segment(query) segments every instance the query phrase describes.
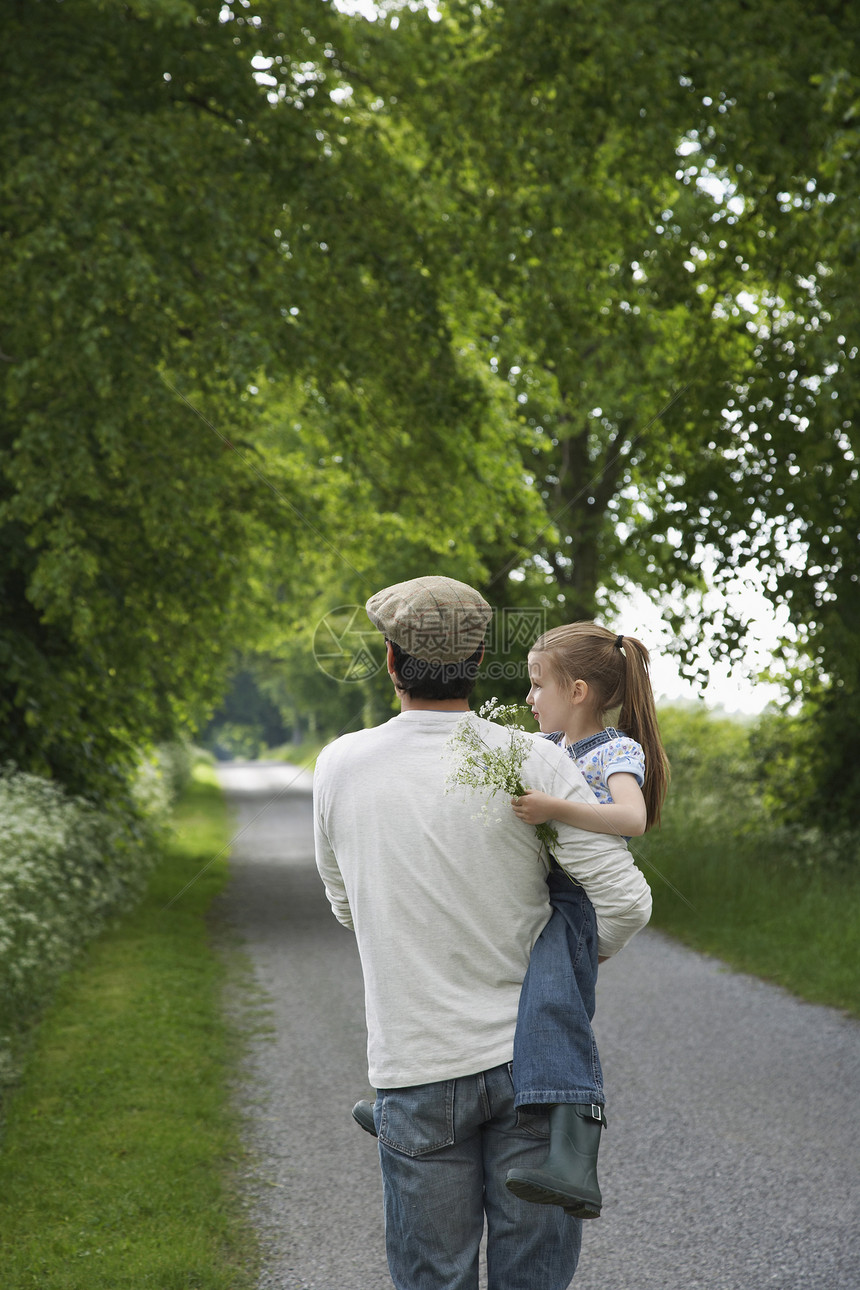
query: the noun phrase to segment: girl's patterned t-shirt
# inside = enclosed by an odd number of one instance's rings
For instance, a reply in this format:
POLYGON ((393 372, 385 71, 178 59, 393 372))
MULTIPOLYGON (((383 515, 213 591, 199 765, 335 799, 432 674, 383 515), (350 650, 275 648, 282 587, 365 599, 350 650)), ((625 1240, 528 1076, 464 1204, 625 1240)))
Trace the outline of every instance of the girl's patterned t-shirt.
MULTIPOLYGON (((608 778, 615 773, 628 773, 633 775, 641 788, 644 782, 645 762, 643 749, 636 741, 609 726, 599 733, 567 746, 566 751, 576 762, 593 793, 601 804, 610 804, 613 800, 608 788, 608 778)), ((563 738, 563 731, 547 736, 561 746, 563 738)))

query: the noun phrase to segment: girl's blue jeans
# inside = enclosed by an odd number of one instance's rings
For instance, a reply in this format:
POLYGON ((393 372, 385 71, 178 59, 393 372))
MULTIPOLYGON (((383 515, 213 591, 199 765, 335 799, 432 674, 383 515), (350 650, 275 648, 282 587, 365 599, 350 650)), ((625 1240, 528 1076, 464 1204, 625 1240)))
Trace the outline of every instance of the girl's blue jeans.
POLYGON ((555 867, 547 878, 553 915, 534 946, 522 988, 514 1046, 512 1074, 517 1108, 535 1104, 586 1103, 604 1104, 602 1072, 591 1023, 594 1014, 597 971, 597 932, 595 911, 584 890, 572 882, 563 871, 555 867))

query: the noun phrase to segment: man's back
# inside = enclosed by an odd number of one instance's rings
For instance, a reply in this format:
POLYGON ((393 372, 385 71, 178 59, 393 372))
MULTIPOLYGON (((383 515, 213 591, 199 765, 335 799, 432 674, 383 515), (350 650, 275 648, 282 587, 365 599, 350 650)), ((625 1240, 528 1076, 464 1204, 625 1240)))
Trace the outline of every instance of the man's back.
MULTIPOLYGON (((497 795, 486 812, 482 794, 447 786, 450 756, 445 747, 463 712, 405 711, 378 728, 342 737, 320 755, 315 780, 318 863, 336 916, 356 931, 365 980, 370 1082, 377 1087, 403 1086, 454 1078, 510 1060, 520 991, 531 948, 550 915, 545 874, 534 829, 516 820, 503 794, 497 795)), ((528 784, 557 796, 589 795, 577 769, 553 744, 539 740, 522 771, 528 784)), ((567 830, 578 846, 599 855, 621 850, 616 840, 567 830)), ((507 731, 481 720, 482 735, 491 745, 508 740, 507 731)))

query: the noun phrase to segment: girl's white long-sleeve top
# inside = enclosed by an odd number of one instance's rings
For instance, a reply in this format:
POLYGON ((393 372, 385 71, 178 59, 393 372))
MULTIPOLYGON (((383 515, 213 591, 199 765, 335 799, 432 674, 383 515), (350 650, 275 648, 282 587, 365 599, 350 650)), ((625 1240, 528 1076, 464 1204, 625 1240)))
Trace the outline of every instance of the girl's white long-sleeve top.
MULTIPOLYGON (((314 774, 315 858, 336 918, 355 932, 364 977, 370 1083, 377 1088, 401 1087, 453 1078, 489 1069, 511 1059, 519 996, 531 949, 550 916, 545 866, 534 828, 517 819, 506 796, 497 793, 486 812, 481 810, 489 794, 448 785, 451 757, 448 741, 463 713, 408 710, 375 728, 342 736, 321 752, 314 774)), ((557 860, 586 890, 596 910, 600 955, 613 955, 650 919, 650 889, 622 840, 558 824, 557 860)), ((570 801, 596 801, 574 762, 552 742, 537 737, 521 772, 524 785, 570 801)), ((473 716, 486 742, 494 747, 509 739, 503 727, 473 716)))

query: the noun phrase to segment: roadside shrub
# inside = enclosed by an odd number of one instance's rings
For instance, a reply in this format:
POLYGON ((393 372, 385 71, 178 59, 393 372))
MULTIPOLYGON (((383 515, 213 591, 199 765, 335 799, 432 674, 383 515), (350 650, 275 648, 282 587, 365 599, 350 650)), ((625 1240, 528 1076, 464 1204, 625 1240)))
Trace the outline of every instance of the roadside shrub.
POLYGON ((141 895, 159 851, 158 834, 189 764, 189 753, 171 749, 144 760, 133 788, 133 801, 124 809, 105 810, 67 794, 56 783, 7 767, 0 777, 0 1085, 16 1078, 16 1055, 20 1039, 82 947, 100 931, 110 917, 130 907, 141 895))
POLYGON ((208 740, 209 746, 219 760, 244 759, 253 759, 260 756, 265 747, 265 743, 262 726, 254 723, 222 722, 208 740))
POLYGON ((808 728, 799 718, 771 711, 755 719, 722 716, 703 707, 660 710, 660 728, 671 764, 672 778, 661 830, 652 842, 664 849, 672 843, 696 841, 694 852, 700 854, 700 844, 719 843, 722 866, 727 862, 726 848, 744 852, 745 863, 759 867, 860 873, 860 835, 824 810, 814 812, 809 767, 812 752, 803 737, 808 728), (797 809, 798 801, 805 804, 802 812, 797 809))
POLYGON ((714 714, 702 705, 694 708, 673 707, 659 710, 659 721, 661 733, 670 763, 671 777, 665 817, 667 821, 719 820, 746 828, 763 817, 750 744, 750 723, 714 714))
POLYGON ((131 786, 133 803, 136 810, 151 821, 165 818, 171 807, 191 778, 193 764, 198 754, 191 744, 185 741, 177 741, 160 745, 142 760, 131 786))

